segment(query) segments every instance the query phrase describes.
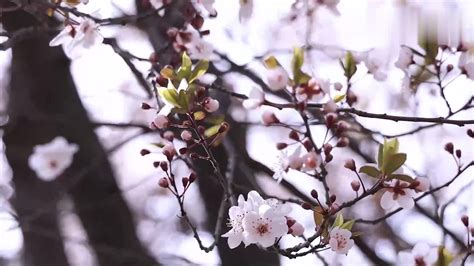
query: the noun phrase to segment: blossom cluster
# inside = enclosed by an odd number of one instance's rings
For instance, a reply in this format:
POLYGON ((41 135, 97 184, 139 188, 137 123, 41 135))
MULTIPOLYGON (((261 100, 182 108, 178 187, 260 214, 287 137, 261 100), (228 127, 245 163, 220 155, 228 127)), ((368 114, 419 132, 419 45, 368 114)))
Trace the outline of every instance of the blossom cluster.
POLYGON ((304 230, 302 225, 287 216, 291 210, 290 206, 281 203, 275 199, 269 199, 265 200, 255 191, 249 191, 246 201, 242 195, 239 196, 237 206, 232 206, 229 210, 229 215, 230 219, 228 225, 232 228, 222 236, 227 237, 229 247, 233 249, 237 247, 243 242, 245 246, 252 244, 257 244, 265 248, 274 245, 276 240, 287 234, 298 235, 302 235, 304 230))

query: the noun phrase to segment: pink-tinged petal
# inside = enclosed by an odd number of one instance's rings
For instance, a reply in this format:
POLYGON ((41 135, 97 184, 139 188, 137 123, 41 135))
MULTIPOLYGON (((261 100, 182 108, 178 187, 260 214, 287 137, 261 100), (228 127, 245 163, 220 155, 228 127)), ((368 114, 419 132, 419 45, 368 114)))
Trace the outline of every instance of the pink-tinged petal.
POLYGON ((290 228, 292 229, 292 233, 290 233, 294 236, 299 236, 303 235, 304 231, 304 227, 299 223, 297 222, 290 228))
POLYGON ((338 243, 336 239, 331 238, 329 241, 329 245, 330 245, 332 251, 336 252, 338 249, 338 243))
POLYGON ((424 256, 424 259, 426 263, 430 265, 435 264, 438 259, 439 253, 437 248, 430 248, 429 252, 424 256))
POLYGON ((244 213, 243 209, 240 207, 236 206, 232 206, 229 210, 229 217, 232 219, 236 219, 240 214, 243 218, 244 213))
POLYGON ((427 254, 428 254, 430 250, 430 246, 427 244, 423 242, 419 242, 413 247, 412 252, 413 256, 418 257, 423 257, 427 254))
POLYGON ((418 177, 414 180, 419 182, 419 184, 416 188, 416 190, 421 192, 429 190, 430 184, 430 182, 428 178, 422 177, 418 177))
POLYGON ((397 199, 398 204, 403 208, 408 209, 409 209, 413 208, 414 204, 414 201, 412 197, 408 195, 400 195, 397 199))
POLYGON ((246 109, 250 110, 258 108, 262 103, 261 101, 253 99, 248 99, 243 101, 243 107, 246 109))
POLYGON ((380 203, 382 208, 386 210, 390 209, 395 206, 395 201, 393 198, 393 193, 389 191, 385 191, 381 198, 381 199, 380 203))

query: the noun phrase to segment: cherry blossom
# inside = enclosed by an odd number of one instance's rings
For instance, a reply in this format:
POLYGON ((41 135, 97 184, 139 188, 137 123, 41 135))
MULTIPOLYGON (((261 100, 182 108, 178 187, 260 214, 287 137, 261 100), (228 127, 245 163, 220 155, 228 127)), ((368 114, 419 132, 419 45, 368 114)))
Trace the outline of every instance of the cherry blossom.
POLYGON ((213 45, 209 42, 203 39, 203 38, 196 29, 189 25, 188 25, 186 29, 181 31, 175 28, 170 29, 168 33, 175 37, 174 38, 173 46, 177 52, 186 51, 191 59, 203 60, 211 60, 214 55, 213 53, 214 49, 213 45))
POLYGON ((288 75, 284 68, 280 66, 278 66, 267 70, 267 79, 269 87, 271 90, 276 91, 283 89, 287 86, 289 79, 288 75))
POLYGON ((60 175, 72 164, 74 155, 79 149, 78 145, 70 143, 62 136, 59 136, 54 138, 51 142, 33 147, 33 153, 29 156, 28 163, 29 167, 34 171, 37 177, 45 181, 52 181, 60 175))
POLYGON ((68 57, 73 58, 78 57, 84 49, 88 49, 98 44, 102 43, 104 38, 98 31, 98 26, 93 20, 89 19, 84 19, 78 26, 70 24, 65 27, 59 34, 50 41, 49 45, 54 46, 63 45, 65 53, 68 57))
POLYGON ((290 227, 290 231, 293 236, 302 236, 304 232, 304 228, 300 223, 296 222, 290 227))
POLYGON ((327 94, 329 94, 330 90, 330 84, 329 80, 325 80, 316 78, 312 78, 306 85, 300 86, 296 89, 296 97, 299 101, 312 100, 320 100, 327 94))
POLYGON ((387 79, 387 75, 384 69, 384 63, 380 55, 378 55, 375 53, 368 53, 365 59, 363 60, 368 70, 373 76, 375 80, 379 81, 383 81, 387 79))
MULTIPOLYGON (((242 221, 244 217, 246 212, 244 211, 243 206, 238 205, 240 206, 232 206, 229 210, 229 217, 230 217, 228 225, 232 228, 226 233, 221 236, 229 238, 228 239, 228 244, 231 249, 233 249, 240 245, 243 241, 245 241, 243 233, 244 229, 242 225, 242 221)), ((247 246, 249 243, 243 242, 247 246)))
POLYGON ((431 248, 428 244, 424 243, 417 243, 411 251, 402 251, 398 253, 397 261, 399 265, 409 266, 414 265, 412 266, 425 265, 434 265, 438 258, 438 252, 437 248, 431 248))
POLYGON ((296 169, 300 169, 303 165, 305 163, 304 159, 305 159, 301 154, 301 146, 299 146, 292 152, 294 153, 289 154, 285 151, 282 152, 278 158, 278 162, 271 168, 274 172, 273 178, 277 180, 277 182, 281 182, 281 180, 285 177, 287 172, 288 172, 289 168, 296 169))
POLYGON ((398 180, 394 180, 389 183, 387 188, 381 198, 380 204, 383 209, 387 210, 397 205, 397 204, 403 208, 408 209, 412 208, 414 206, 414 202, 413 198, 416 192, 409 187, 409 183, 398 180))
POLYGON ((347 254, 349 250, 353 247, 355 241, 350 238, 352 234, 349 230, 337 227, 334 227, 330 232, 330 237, 329 244, 331 248, 331 250, 339 254, 347 254))
POLYGON ((185 46, 189 54, 190 58, 198 60, 207 60, 212 59, 214 49, 213 45, 209 42, 206 41, 201 38, 196 38, 192 40, 194 41, 188 42, 185 46))
POLYGON ((253 10, 253 0, 240 0, 239 19, 241 22, 245 22, 246 21, 252 16, 253 10))
POLYGON ((246 214, 242 221, 242 223, 244 230, 244 237, 249 243, 253 243, 258 244, 265 248, 270 246, 274 244, 277 238, 284 236, 288 231, 288 227, 286 223, 286 218, 274 211, 274 209, 270 206, 265 204, 260 206, 258 212, 250 212, 246 214))
POLYGON ((251 89, 248 99, 244 100, 243 103, 244 108, 249 109, 255 109, 262 105, 265 100, 265 96, 263 92, 259 89, 255 87, 251 89))
POLYGON ((413 52, 410 48, 406 47, 402 47, 400 50, 399 56, 397 61, 395 62, 395 66, 403 70, 406 70, 410 64, 411 65, 413 62, 413 52))

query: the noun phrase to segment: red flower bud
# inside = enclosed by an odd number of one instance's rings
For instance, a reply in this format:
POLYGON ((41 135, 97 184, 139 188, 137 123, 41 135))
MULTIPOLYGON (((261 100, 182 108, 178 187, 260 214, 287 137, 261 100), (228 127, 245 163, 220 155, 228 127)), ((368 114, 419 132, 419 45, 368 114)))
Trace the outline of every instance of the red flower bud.
POLYGON ((143 156, 147 155, 151 153, 150 151, 146 149, 142 149, 140 152, 141 155, 143 156))
POLYGON ((333 157, 333 155, 329 154, 327 154, 325 158, 325 162, 330 163, 328 162, 332 161, 333 157))
POLYGON ((169 183, 167 178, 162 178, 158 181, 160 182, 158 183, 160 187, 164 188, 168 188, 169 187, 169 183))
POLYGON ((314 190, 311 190, 311 196, 316 199, 318 198, 318 194, 316 190, 312 189, 314 190))
POLYGON ((347 137, 344 137, 340 138, 336 144, 336 146, 341 148, 344 147, 348 146, 349 144, 349 139, 347 137))
POLYGON ((467 215, 463 215, 461 218, 461 220, 465 227, 468 227, 469 225, 469 217, 467 215))
POLYGON ((453 143, 449 142, 450 143, 446 143, 444 147, 444 148, 448 153, 453 154, 454 152, 454 148, 453 143))
POLYGON ((331 144, 327 143, 326 144, 325 143, 323 147, 324 151, 324 154, 327 155, 331 153, 332 149, 333 148, 331 144))
POLYGON ((189 183, 189 179, 187 177, 183 177, 182 180, 182 184, 185 189, 187 187, 189 183))
POLYGON ((301 204, 301 207, 306 210, 311 210, 312 208, 312 207, 309 203, 305 202, 301 204))
POLYGON ((354 179, 351 183, 351 186, 353 190, 357 192, 359 190, 361 185, 359 181, 355 180, 354 179))
POLYGON ((189 176, 189 182, 192 183, 196 180, 197 177, 195 173, 191 173, 189 176))
POLYGON ((474 138, 474 131, 472 129, 468 129, 467 131, 467 135, 472 138, 474 138))
POLYGON ((336 195, 331 195, 330 198, 330 202, 333 203, 336 201, 336 195))
POLYGON ((197 15, 192 19, 191 24, 196 30, 202 29, 200 28, 202 27, 204 22, 204 18, 202 16, 198 15, 197 15))
POLYGON ((277 143, 277 145, 276 146, 278 150, 281 150, 285 149, 288 145, 285 143, 277 143))
POLYGON ((141 108, 144 110, 148 110, 151 109, 151 106, 148 104, 144 102, 141 104, 141 108))
POLYGON ((461 158, 462 154, 462 151, 459 149, 458 149, 455 151, 457 158, 461 158))
POLYGON ((154 163, 153 161, 153 165, 156 169, 157 168, 160 166, 160 162, 159 161, 155 161, 154 163))
POLYGON ((295 141, 299 141, 299 136, 298 132, 294 131, 296 130, 291 130, 289 134, 289 138, 295 140, 295 141))
POLYGON ((346 160, 344 166, 346 168, 352 171, 356 171, 356 165, 354 160, 352 159, 348 159, 350 160, 346 160))
POLYGON ((168 171, 168 166, 167 162, 163 161, 161 161, 160 163, 160 167, 163 171, 167 172, 165 171, 168 171))

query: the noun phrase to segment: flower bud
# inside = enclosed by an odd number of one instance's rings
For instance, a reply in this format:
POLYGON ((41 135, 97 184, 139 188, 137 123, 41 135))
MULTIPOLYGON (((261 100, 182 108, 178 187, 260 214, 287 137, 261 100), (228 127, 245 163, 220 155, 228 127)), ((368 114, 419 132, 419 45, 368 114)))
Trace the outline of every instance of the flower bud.
POLYGON ((277 143, 277 144, 276 146, 278 150, 282 150, 286 148, 288 145, 289 144, 283 143, 277 143))
POLYGON ((190 131, 186 130, 185 130, 181 132, 181 137, 184 141, 188 141, 192 140, 192 133, 190 131))
POLYGON ((330 202, 333 203, 336 201, 336 194, 335 196, 334 194, 330 196, 330 202))
POLYGON ((355 180, 354 179, 351 183, 351 186, 353 190, 357 192, 359 190, 361 185, 359 181, 355 180))
POLYGON ((268 126, 274 123, 278 123, 280 122, 276 116, 273 112, 267 110, 262 113, 262 123, 266 126, 268 126))
POLYGON ((184 147, 179 149, 179 154, 183 155, 187 153, 188 149, 187 147, 184 147))
POLYGON ((316 199, 318 198, 318 194, 316 190, 314 189, 312 190, 311 191, 311 196, 316 199))
POLYGON ((332 149, 333 148, 331 144, 327 143, 323 145, 324 154, 327 155, 331 153, 332 149))
POLYGON ((463 215, 461 218, 461 220, 465 227, 468 227, 469 225, 469 217, 467 215, 463 215))
POLYGON ((452 71, 454 67, 453 66, 452 64, 448 64, 446 68, 447 69, 447 73, 448 72, 452 71))
POLYGON ((353 92, 352 89, 351 92, 350 90, 348 94, 347 92, 346 99, 346 101, 350 107, 351 106, 356 102, 357 102, 358 98, 357 97, 353 92))
POLYGON ((448 153, 453 154, 454 152, 454 148, 453 143, 449 142, 450 143, 446 143, 444 147, 444 148, 448 153))
POLYGON ((354 160, 352 159, 348 159, 350 160, 346 160, 344 166, 346 168, 352 171, 356 171, 356 165, 354 160))
POLYGON ((324 118, 325 118, 325 122, 327 127, 330 128, 332 128, 334 125, 337 119, 337 114, 335 113, 330 113, 326 114, 324 118))
POLYGON ((196 180, 197 177, 195 173, 191 173, 189 176, 189 182, 192 183, 196 180))
POLYGON ((347 137, 344 137, 340 138, 336 144, 336 146, 341 148, 344 147, 348 146, 349 144, 349 139, 347 137))
POLYGON ((289 217, 287 217, 286 223, 289 229, 290 228, 296 223, 296 222, 297 221, 289 217))
POLYGON ((168 170, 168 166, 167 162, 163 161, 160 162, 160 167, 163 171, 167 172, 168 170))
POLYGON ((305 202, 301 204, 301 207, 306 210, 311 210, 312 208, 312 207, 309 203, 305 202))
POLYGON ((160 166, 160 161, 154 161, 153 164, 154 167, 157 168, 160 166))
POLYGON ((166 87, 168 82, 168 81, 165 77, 161 76, 158 76, 155 80, 157 84, 161 86, 162 87, 166 87))
POLYGON ((305 138, 302 143, 305 148, 307 151, 311 151, 313 148, 312 142, 307 138, 305 138))
POLYGON ((150 151, 146 149, 142 149, 140 152, 141 155, 143 156, 147 155, 151 153, 150 151))
POLYGON ((182 184, 185 189, 187 187, 189 183, 189 179, 187 177, 183 177, 182 180, 182 184))
POLYGON ((162 150, 162 153, 167 157, 168 161, 171 161, 176 154, 175 147, 170 143, 169 143, 165 145, 162 150))
POLYGON ((334 88, 336 91, 340 91, 343 87, 343 86, 340 82, 336 82, 335 84, 334 82, 334 88))
POLYGON ((304 227, 299 223, 297 222, 290 228, 291 230, 291 234, 294 236, 299 236, 303 235, 304 231, 304 227))
POLYGON ((345 121, 339 121, 336 126, 336 133, 339 134, 340 134, 346 131, 346 130, 350 128, 350 124, 345 121))
POLYGON ((332 161, 333 157, 333 155, 331 154, 327 154, 325 158, 325 162, 328 163, 331 161, 332 161))
POLYGON ((457 158, 461 158, 462 154, 462 151, 459 149, 458 148, 455 152, 455 153, 457 157, 457 158))
POLYGON ((210 97, 206 97, 203 102, 203 106, 206 111, 210 113, 217 111, 219 107, 219 101, 210 97))
POLYGON ((164 188, 168 188, 169 187, 169 183, 167 179, 168 178, 162 178, 158 181, 160 182, 158 183, 160 187, 164 188))
POLYGON ((163 138, 164 138, 169 141, 172 142, 174 138, 174 132, 170 131, 165 131, 163 134, 163 138))
POLYGON ((151 106, 148 104, 144 102, 142 102, 141 107, 143 110, 147 110, 151 109, 151 106))
POLYGON ((158 55, 154 52, 152 52, 149 57, 149 59, 152 64, 156 64, 158 61, 158 55))
POLYGON ((474 131, 472 129, 468 129, 467 131, 467 135, 472 138, 474 138, 474 131))
POLYGON ((268 87, 273 91, 277 91, 283 89, 287 86, 289 79, 288 75, 284 68, 280 67, 282 66, 277 66, 277 67, 270 69, 267 70, 267 77, 268 87))
POLYGON ((323 110, 325 114, 334 113, 337 111, 337 105, 332 99, 330 100, 325 104, 324 105, 323 110))
POLYGON ((201 26, 202 28, 204 22, 204 18, 202 16, 198 15, 197 15, 192 19, 191 23, 192 27, 196 29, 197 30, 201 29, 201 26))
POLYGON ((158 115, 154 118, 153 122, 156 126, 157 128, 162 129, 167 128, 169 124, 169 120, 167 116, 163 115, 158 115))
POLYGON ((299 136, 298 132, 294 131, 296 130, 291 130, 289 134, 289 138, 295 140, 295 141, 299 141, 299 136))

